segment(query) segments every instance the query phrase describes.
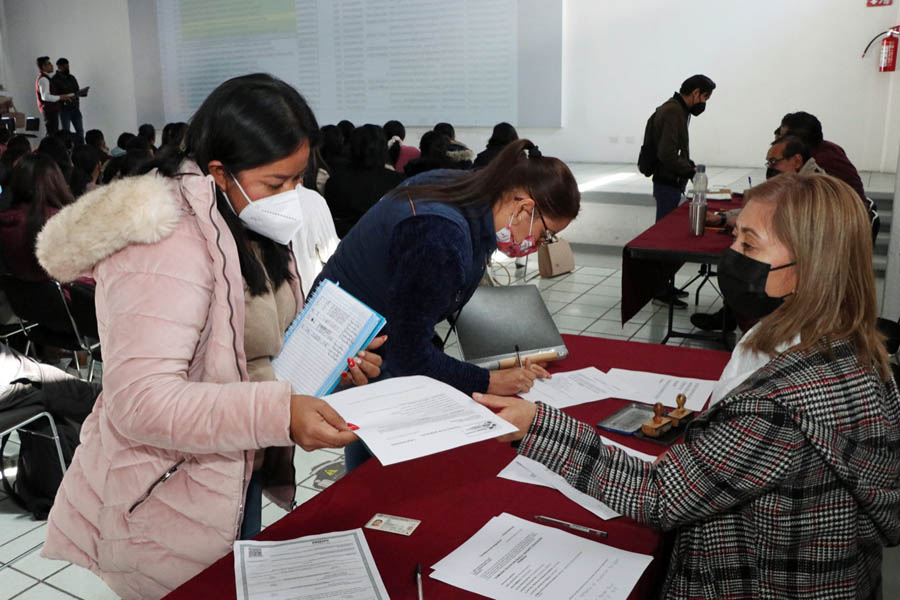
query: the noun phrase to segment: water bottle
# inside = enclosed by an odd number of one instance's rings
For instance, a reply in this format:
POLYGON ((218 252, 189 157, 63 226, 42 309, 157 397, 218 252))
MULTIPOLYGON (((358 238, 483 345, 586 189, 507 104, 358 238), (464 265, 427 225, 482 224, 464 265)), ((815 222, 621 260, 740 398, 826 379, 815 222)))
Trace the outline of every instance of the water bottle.
POLYGON ((705 231, 705 226, 707 206, 707 198, 708 180, 705 170, 705 165, 699 164, 696 168, 696 173, 693 180, 693 198, 690 205, 690 220, 691 234, 695 236, 702 236, 705 231))

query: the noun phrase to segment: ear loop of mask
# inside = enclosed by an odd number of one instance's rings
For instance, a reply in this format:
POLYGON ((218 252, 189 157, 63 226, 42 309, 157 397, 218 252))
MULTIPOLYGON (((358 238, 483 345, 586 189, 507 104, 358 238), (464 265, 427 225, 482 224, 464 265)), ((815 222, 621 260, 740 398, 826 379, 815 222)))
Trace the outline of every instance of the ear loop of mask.
MULTIPOLYGON (((229 176, 238 187, 240 191, 245 198, 249 205, 252 202, 237 179, 232 173, 228 173, 229 176)), ((229 207, 236 216, 240 216, 239 215, 230 199, 226 191, 223 189, 222 191, 227 203, 229 207)))

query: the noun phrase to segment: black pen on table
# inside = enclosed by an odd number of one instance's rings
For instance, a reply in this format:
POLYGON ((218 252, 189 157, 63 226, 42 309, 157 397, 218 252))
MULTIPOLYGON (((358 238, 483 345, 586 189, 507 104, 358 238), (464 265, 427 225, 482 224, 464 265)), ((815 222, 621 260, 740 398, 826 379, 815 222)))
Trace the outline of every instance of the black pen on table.
POLYGON ((580 525, 541 515, 535 515, 534 518, 538 521, 555 525, 583 533, 595 535, 600 537, 607 538, 608 534, 604 531, 580 525))
POLYGON ((515 345, 515 350, 517 365, 520 369, 522 367, 522 363, 520 354, 520 350, 518 345, 515 345))
POLYGON ((748 181, 749 187, 753 188, 752 187, 752 180, 750 176, 748 176, 748 181))
POLYGON ((416 577, 418 593, 418 599, 423 600, 422 572, 420 563, 417 563, 416 569, 415 573, 416 577))

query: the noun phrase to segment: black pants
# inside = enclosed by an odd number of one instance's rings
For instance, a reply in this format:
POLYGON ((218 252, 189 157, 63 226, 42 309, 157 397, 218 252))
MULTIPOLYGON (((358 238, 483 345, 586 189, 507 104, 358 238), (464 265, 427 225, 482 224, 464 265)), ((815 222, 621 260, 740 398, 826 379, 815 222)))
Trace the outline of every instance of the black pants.
POLYGON ((46 135, 57 132, 59 129, 59 115, 58 111, 54 110, 53 111, 45 110, 43 114, 45 125, 46 135))

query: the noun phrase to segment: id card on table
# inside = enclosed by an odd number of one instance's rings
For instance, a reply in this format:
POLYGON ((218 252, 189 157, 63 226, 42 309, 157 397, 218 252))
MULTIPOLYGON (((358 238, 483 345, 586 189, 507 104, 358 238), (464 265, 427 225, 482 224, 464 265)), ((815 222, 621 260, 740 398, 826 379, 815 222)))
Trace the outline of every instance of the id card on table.
POLYGON ((370 529, 384 531, 407 536, 411 535, 421 522, 420 520, 389 515, 381 513, 376 513, 366 524, 364 527, 370 529))

